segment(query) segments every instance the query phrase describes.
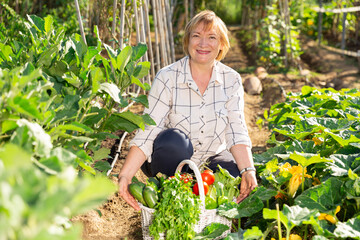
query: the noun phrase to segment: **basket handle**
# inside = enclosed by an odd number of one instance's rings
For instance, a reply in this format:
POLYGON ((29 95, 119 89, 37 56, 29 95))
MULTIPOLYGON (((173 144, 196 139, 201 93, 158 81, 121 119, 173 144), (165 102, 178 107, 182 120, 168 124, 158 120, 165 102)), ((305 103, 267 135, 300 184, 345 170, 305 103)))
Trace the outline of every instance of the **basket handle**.
POLYGON ((184 165, 188 164, 190 168, 194 171, 195 175, 199 188, 199 194, 202 205, 205 206, 205 196, 204 187, 200 187, 203 186, 203 182, 202 179, 201 174, 197 166, 193 161, 189 160, 184 160, 180 162, 176 169, 175 173, 176 173, 180 172, 184 165))

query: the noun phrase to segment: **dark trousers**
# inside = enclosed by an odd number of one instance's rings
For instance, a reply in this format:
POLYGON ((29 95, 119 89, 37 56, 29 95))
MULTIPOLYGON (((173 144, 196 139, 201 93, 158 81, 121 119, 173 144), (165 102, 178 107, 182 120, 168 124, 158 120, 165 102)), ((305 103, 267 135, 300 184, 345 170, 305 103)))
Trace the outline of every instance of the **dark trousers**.
MULTIPOLYGON (((176 169, 180 162, 185 159, 190 159, 193 154, 193 147, 190 140, 185 133, 178 129, 171 128, 160 132, 153 142, 153 152, 151 156, 151 163, 145 161, 141 168, 145 175, 149 176, 156 176, 156 174, 160 172, 170 176, 174 175, 176 169)), ((214 172, 218 170, 218 165, 225 169, 227 169, 231 175, 235 177, 240 176, 240 173, 233 157, 229 151, 226 150, 211 157, 206 161, 210 163, 207 167, 214 171, 214 172)), ((184 172, 191 172, 188 166, 184 166, 182 170, 184 172)))

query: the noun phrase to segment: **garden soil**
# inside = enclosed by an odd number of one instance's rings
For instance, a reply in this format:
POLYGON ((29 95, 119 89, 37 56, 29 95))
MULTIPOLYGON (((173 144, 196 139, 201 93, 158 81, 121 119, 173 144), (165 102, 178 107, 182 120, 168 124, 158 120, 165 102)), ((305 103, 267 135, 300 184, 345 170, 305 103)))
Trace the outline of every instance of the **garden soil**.
MULTIPOLYGON (((284 92, 299 92, 304 85, 309 85, 319 87, 332 87, 336 89, 347 88, 360 88, 359 63, 353 58, 349 58, 326 50, 318 46, 316 41, 308 40, 302 40, 304 52, 301 56, 299 64, 303 70, 302 75, 298 72, 283 74, 274 74, 270 73, 266 78, 262 80, 263 90, 260 95, 250 95, 245 92, 245 110, 246 120, 253 147, 252 149, 253 153, 263 153, 267 148, 267 143, 270 133, 266 126, 256 124, 258 120, 263 118, 264 111, 269 109, 271 105, 285 100, 284 92), (305 70, 309 70, 310 74, 304 76, 305 70)), ((90 211, 82 215, 73 217, 72 222, 83 224, 83 240, 115 240, 119 239, 136 240, 142 239, 142 233, 140 212, 136 211, 120 198, 116 193, 105 203, 96 210, 90 211)), ((243 79, 255 74, 251 70, 255 69, 253 60, 254 56, 245 52, 241 45, 241 36, 232 32, 231 42, 232 46, 227 56, 223 61, 227 65, 238 71, 245 70, 241 75, 243 79)), ((120 156, 112 172, 111 177, 114 182, 117 182, 116 176, 119 172, 123 164, 128 148, 128 143, 134 135, 132 133, 127 135, 121 149, 120 156)), ((112 149, 112 153, 116 152, 118 148, 119 140, 110 139, 103 142, 103 146, 112 149)), ((130 109, 137 113, 141 113, 144 109, 139 105, 135 105, 130 109)), ((137 171, 136 177, 145 182, 145 176, 141 171, 137 171)), ((115 133, 121 137, 122 131, 115 133)))

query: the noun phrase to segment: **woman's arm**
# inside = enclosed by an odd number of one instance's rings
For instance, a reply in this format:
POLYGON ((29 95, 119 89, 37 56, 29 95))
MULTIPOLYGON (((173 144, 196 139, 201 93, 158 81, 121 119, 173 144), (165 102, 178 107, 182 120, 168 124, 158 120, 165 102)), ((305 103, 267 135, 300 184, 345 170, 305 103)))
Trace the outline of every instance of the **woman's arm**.
POLYGON ((125 162, 119 174, 118 184, 119 186, 119 196, 123 198, 126 202, 136 210, 140 211, 141 210, 137 202, 134 198, 130 193, 128 189, 128 187, 136 173, 140 168, 144 162, 145 162, 146 158, 145 154, 143 153, 141 149, 133 145, 130 149, 128 154, 125 160, 125 162))
MULTIPOLYGON (((243 170, 245 168, 250 168, 248 167, 254 168, 254 165, 251 150, 247 145, 239 144, 232 146, 230 150, 230 151, 234 157, 235 160, 238 167, 239 171, 243 170)), ((257 185, 256 172, 254 171, 250 170, 242 173, 242 178, 240 190, 240 193, 237 199, 237 203, 238 203, 245 199, 258 184, 257 185)))

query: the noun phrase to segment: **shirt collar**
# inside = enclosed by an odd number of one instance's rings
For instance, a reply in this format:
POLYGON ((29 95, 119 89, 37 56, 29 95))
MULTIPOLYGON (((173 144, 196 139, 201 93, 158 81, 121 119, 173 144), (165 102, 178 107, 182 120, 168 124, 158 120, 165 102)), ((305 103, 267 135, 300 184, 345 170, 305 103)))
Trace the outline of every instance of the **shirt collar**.
MULTIPOLYGON (((209 84, 215 82, 213 83, 223 84, 223 80, 221 76, 220 71, 219 69, 220 65, 218 61, 215 61, 211 78, 209 84)), ((194 82, 194 81, 191 75, 189 56, 187 56, 183 58, 184 62, 184 79, 183 83, 188 83, 189 81, 194 82)))

